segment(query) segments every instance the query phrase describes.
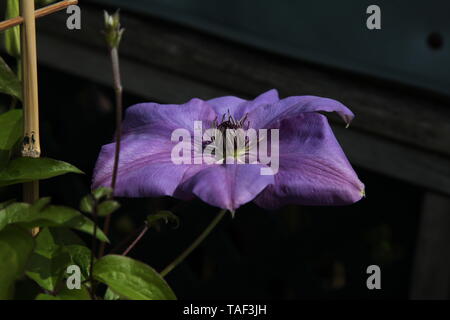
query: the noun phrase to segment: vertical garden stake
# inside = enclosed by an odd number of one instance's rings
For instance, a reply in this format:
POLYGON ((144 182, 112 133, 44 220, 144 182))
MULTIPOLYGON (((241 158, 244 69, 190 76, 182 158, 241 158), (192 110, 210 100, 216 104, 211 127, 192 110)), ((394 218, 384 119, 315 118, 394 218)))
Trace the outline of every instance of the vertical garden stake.
MULTIPOLYGON (((21 14, 24 20, 21 36, 22 40, 22 49, 21 53, 22 57, 23 87, 24 128, 24 135, 22 147, 22 157, 39 158, 41 151, 40 147, 39 124, 38 89, 37 70, 36 34, 35 21, 35 10, 34 1, 26 0, 20 0, 21 10, 21 14)), ((39 181, 33 181, 24 184, 24 201, 30 203, 35 202, 39 197, 39 181)), ((40 231, 36 227, 31 233, 36 234, 40 231)))
POLYGON ((38 158, 41 152, 40 148, 39 125, 38 87, 37 72, 36 32, 35 26, 34 1, 25 0, 21 0, 21 13, 24 20, 24 24, 22 30, 22 41, 23 85, 24 122, 24 136, 22 148, 22 156, 27 157, 38 158))
MULTIPOLYGON (((21 153, 23 157, 39 158, 41 153, 40 145, 39 124, 38 86, 37 73, 36 24, 35 19, 47 15, 77 4, 78 0, 70 0, 62 1, 35 11, 34 1, 30 0, 20 0, 20 8, 21 16, 12 18, 8 20, 0 22, 0 31, 2 31, 23 24, 21 31, 21 52, 23 91, 24 127, 24 134, 21 153)), ((33 203, 39 198, 39 181, 34 181, 24 184, 24 202, 33 203)), ((38 233, 39 229, 37 228, 32 230, 34 235, 38 233)))

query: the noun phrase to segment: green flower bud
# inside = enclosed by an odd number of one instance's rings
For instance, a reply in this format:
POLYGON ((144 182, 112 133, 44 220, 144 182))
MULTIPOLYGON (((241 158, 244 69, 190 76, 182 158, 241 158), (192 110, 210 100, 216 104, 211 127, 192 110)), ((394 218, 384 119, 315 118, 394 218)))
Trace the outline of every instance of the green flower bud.
POLYGON ((111 49, 119 47, 123 33, 125 29, 121 28, 119 9, 111 16, 108 12, 104 11, 104 18, 105 30, 104 30, 106 41, 108 45, 111 49))

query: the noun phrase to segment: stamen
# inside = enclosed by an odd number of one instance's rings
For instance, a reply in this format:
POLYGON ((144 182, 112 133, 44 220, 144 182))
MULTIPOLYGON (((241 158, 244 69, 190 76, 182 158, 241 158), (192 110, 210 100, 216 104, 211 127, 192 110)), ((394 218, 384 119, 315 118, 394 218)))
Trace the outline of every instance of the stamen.
MULTIPOLYGON (((236 120, 228 108, 227 113, 223 113, 219 124, 217 115, 213 121, 212 120, 211 128, 219 130, 225 139, 227 130, 235 130, 242 129, 245 131, 250 128, 250 122, 246 119, 248 119, 248 112, 240 119, 236 120)), ((244 145, 242 150, 237 150, 238 146, 239 146, 238 141, 239 137, 235 136, 231 142, 234 150, 228 150, 225 141, 223 147, 223 151, 222 155, 226 157, 228 152, 232 154, 228 156, 237 157, 241 154, 247 155, 250 149, 249 143, 250 143, 249 137, 246 136, 244 139, 244 145)), ((211 137, 211 142, 203 142, 203 149, 216 143, 215 137, 211 137)), ((214 150, 211 154, 215 154, 214 150)), ((230 143, 230 141, 227 142, 230 143)))

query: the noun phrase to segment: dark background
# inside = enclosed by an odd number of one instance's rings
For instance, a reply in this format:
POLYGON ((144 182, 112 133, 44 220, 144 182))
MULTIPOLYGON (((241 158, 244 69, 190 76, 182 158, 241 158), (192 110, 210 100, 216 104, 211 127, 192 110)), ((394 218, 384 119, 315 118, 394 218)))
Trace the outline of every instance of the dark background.
MULTIPOLYGON (((355 167, 360 178, 366 185, 367 198, 351 206, 341 207, 309 207, 291 206, 275 212, 266 211, 250 203, 238 210, 234 219, 228 216, 198 250, 167 277, 179 298, 330 298, 363 297, 404 298, 408 296, 422 190, 397 180, 355 167), (380 265, 382 272, 382 291, 370 292, 366 286, 366 268, 372 264, 380 265)), ((109 89, 44 68, 40 72, 41 89, 41 103, 45 108, 42 116, 44 155, 69 162, 86 172, 86 176, 65 176, 42 182, 41 189, 42 196, 51 196, 56 203, 77 206, 81 197, 89 191, 92 171, 101 145, 110 142, 114 123, 112 104, 113 92, 109 89), (102 102, 108 107, 106 112, 101 109, 102 102)), ((129 256, 142 260, 160 270, 186 248, 208 224, 219 210, 194 200, 181 207, 176 213, 182 219, 179 228, 165 227, 161 232, 150 231, 129 256)), ((119 199, 124 207, 114 216, 112 238, 116 244, 132 230, 142 225, 146 216, 160 209, 170 209, 179 205, 179 201, 168 199, 119 199)), ((125 105, 131 105, 141 100, 137 97, 126 96, 125 105)))
MULTIPOLYGON (((187 23, 143 7, 140 12, 135 6, 132 11, 122 10, 123 24, 127 27, 123 44, 124 57, 125 107, 142 101, 183 102, 189 97, 211 98, 215 92, 231 93, 247 98, 276 86, 282 95, 317 94, 339 99, 352 109, 357 108, 354 131, 387 143, 399 158, 391 161, 389 152, 378 151, 375 157, 359 147, 366 143, 357 136, 355 145, 345 140, 344 150, 350 153, 356 171, 366 186, 367 197, 352 206, 340 207, 311 207, 289 206, 275 212, 266 211, 252 204, 245 205, 238 210, 234 219, 227 217, 212 234, 187 260, 168 275, 167 280, 179 298, 211 299, 220 298, 249 299, 253 298, 280 299, 410 298, 415 280, 414 267, 423 259, 417 251, 424 210, 424 197, 431 192, 440 196, 448 195, 447 185, 448 169, 439 173, 444 182, 435 188, 427 170, 434 171, 433 156, 447 160, 448 152, 439 139, 449 139, 442 136, 427 136, 415 122, 425 125, 434 114, 445 123, 448 113, 448 98, 443 89, 448 83, 448 74, 440 68, 438 76, 429 71, 422 73, 423 65, 416 69, 407 63, 400 66, 393 79, 386 70, 397 61, 404 61, 405 57, 399 51, 391 59, 380 57, 377 64, 361 53, 358 61, 341 51, 334 52, 332 47, 313 47, 320 55, 301 56, 301 50, 289 53, 250 41, 244 36, 235 38, 187 23), (184 48, 177 36, 187 43, 192 41, 200 53, 211 48, 225 48, 222 55, 236 64, 221 66, 221 73, 208 72, 194 64, 196 51, 181 51, 177 59, 163 54, 163 47, 184 48), (244 85, 235 82, 250 56, 270 63, 259 65, 270 77, 263 80, 243 79, 244 85), (366 286, 366 268, 373 264, 380 265, 382 274, 382 290, 368 290, 366 286), (280 81, 270 75, 279 66, 288 70, 303 68, 310 73, 290 74, 280 81), (408 163, 416 163, 411 152, 427 159, 421 174, 409 169, 408 163), (426 101, 424 112, 431 114, 418 120, 411 101, 426 101), (390 105, 390 114, 370 104, 390 105), (147 23, 155 33, 147 33, 138 28, 147 23), (382 125, 396 122, 401 117, 403 122, 385 129, 382 125), (285 82, 299 81, 295 85, 296 91, 285 82), (335 55, 335 61, 319 58, 335 55), (415 79, 408 79, 410 74, 422 74, 415 79), (160 72, 170 78, 155 78, 160 72), (380 117, 375 120, 369 117, 370 112, 380 117), (317 85, 317 89, 304 84, 312 82, 317 85), (358 109, 362 114, 358 127, 358 109), (149 65, 152 71, 145 76, 149 65)), ((41 182, 41 196, 52 196, 54 203, 77 207, 81 197, 89 192, 92 171, 101 146, 111 141, 114 131, 114 98, 108 66, 108 55, 101 38, 101 6, 88 1, 82 1, 83 31, 64 31, 65 14, 59 14, 38 22, 41 64, 39 70, 42 146, 44 156, 66 161, 86 172, 85 176, 69 175, 41 182), (67 55, 57 54, 67 44, 67 49, 75 43, 79 51, 67 51, 67 55), (88 53, 79 56, 75 58, 82 49, 88 53)), ((133 230, 143 225, 146 216, 162 209, 171 209, 181 218, 180 226, 175 229, 169 225, 149 232, 129 255, 161 270, 188 246, 219 211, 196 200, 183 205, 175 199, 157 199, 120 199, 122 207, 113 218, 111 237, 114 247, 133 230)), ((421 33, 420 42, 424 49, 439 53, 442 62, 448 58, 447 29, 437 30, 437 25, 421 33), (430 44, 429 35, 438 32, 440 44, 437 49, 430 44)), ((0 193, 1 198, 20 197, 20 186, 0 193)), ((441 270, 450 270, 447 259, 435 262, 441 270)), ((444 251, 435 253, 445 256, 450 246, 445 238, 441 242, 444 251)), ((431 15, 443 8, 429 6, 426 14, 431 15)), ((330 19, 319 24, 325 29, 333 29, 330 19)), ((365 28, 365 14, 363 9, 359 28, 365 28)), ((279 18, 271 25, 283 25, 282 15, 278 12, 279 18)), ((428 20, 439 20, 440 15, 426 16, 428 20)), ((440 295, 429 297, 448 298, 448 290, 440 295)), ((419 56, 415 59, 417 65, 427 59, 419 56)), ((220 60, 204 63, 220 65, 220 60)), ((366 45, 353 40, 353 46, 366 45)), ((289 1, 284 1, 285 8, 289 8, 289 1)), ((203 6, 201 16, 208 12, 203 6)), ((269 36, 264 43, 271 44, 269 36)), ((323 37, 319 42, 329 43, 323 37)), ((311 37, 312 44, 318 38, 311 37)))

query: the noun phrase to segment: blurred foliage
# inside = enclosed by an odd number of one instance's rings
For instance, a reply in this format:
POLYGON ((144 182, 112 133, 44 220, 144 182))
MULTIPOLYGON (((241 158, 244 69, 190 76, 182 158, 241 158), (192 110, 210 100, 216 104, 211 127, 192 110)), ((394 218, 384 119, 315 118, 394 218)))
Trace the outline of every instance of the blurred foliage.
POLYGON ((33 251, 34 245, 34 240, 29 232, 20 228, 9 226, 0 232, 0 300, 13 297, 14 291, 14 284, 16 280, 22 276, 29 257, 33 251))
POLYGON ((22 99, 22 88, 20 80, 2 58, 0 56, 0 92, 5 94, 10 95, 18 99, 22 99))
POLYGON ((45 6, 49 5, 58 1, 59 0, 35 0, 36 5, 39 6, 45 6))
MULTIPOLYGON (((19 59, 21 54, 21 47, 20 26, 16 26, 5 31, 4 34, 5 48, 7 53, 15 58, 19 59)), ((19 0, 7 0, 6 7, 6 12, 5 19, 9 19, 14 18, 20 15, 20 11, 19 0)))
POLYGON ((9 160, 14 152, 14 148, 16 144, 18 144, 22 136, 22 116, 22 110, 10 110, 10 111, 0 115, 0 128, 3 128, 0 132, 0 168, 7 164, 9 160))

